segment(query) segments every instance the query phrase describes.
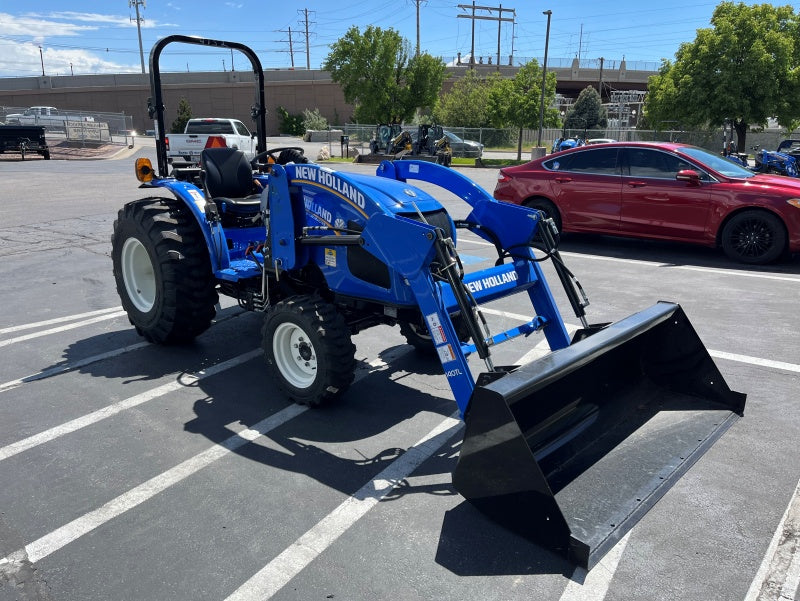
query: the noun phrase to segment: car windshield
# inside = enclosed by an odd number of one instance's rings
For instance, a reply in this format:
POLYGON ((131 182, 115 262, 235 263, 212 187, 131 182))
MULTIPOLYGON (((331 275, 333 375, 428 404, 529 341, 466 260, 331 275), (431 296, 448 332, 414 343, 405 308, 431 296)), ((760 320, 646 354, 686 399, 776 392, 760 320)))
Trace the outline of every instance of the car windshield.
POLYGON ((704 149, 697 147, 690 146, 678 148, 680 152, 698 161, 713 170, 727 177, 736 178, 748 178, 753 177, 755 173, 729 159, 712 153, 704 149))

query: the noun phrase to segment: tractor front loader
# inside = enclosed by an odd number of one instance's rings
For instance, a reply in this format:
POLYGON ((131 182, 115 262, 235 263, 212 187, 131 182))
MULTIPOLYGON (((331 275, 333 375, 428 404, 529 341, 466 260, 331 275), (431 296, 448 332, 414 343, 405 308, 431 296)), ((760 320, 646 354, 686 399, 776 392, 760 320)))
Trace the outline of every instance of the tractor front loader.
MULTIPOLYGON (((379 324, 397 325, 410 344, 436 355, 467 428, 452 483, 466 499, 495 520, 590 568, 668 489, 743 412, 746 396, 730 390, 679 305, 662 302, 613 324, 589 325, 584 295, 558 253, 550 223, 537 211, 496 201, 487 192, 454 170, 424 160, 383 161, 373 176, 339 172, 308 162, 298 148, 265 150, 262 89, 252 110, 258 126, 260 154, 249 163, 237 149, 204 150, 199 171, 187 180, 168 175, 162 140, 157 140, 158 171, 145 159, 137 160, 137 176, 152 195, 124 206, 114 224, 112 255, 118 292, 132 324, 148 341, 166 344, 190 341, 211 326, 219 293, 233 297, 246 309, 263 313, 262 344, 267 367, 278 389, 293 401, 314 406, 343 397, 353 381, 355 369, 353 334, 379 324), (482 304, 519 293, 531 303, 531 319, 504 331, 491 331, 481 313, 482 304), (552 352, 527 365, 495 366, 491 350, 510 339, 543 336, 552 352), (496 246, 498 258, 494 266, 466 273, 457 250, 458 229, 467 229, 496 246), (571 339, 540 266, 542 259, 551 259, 581 328, 571 339), (413 179, 440 187, 471 205, 466 219, 455 222, 434 195, 412 184, 413 179)), ((245 46, 174 35, 159 42, 150 54, 156 132, 165 132, 157 60, 163 46, 174 41, 239 49, 260 73, 258 57, 245 46)))

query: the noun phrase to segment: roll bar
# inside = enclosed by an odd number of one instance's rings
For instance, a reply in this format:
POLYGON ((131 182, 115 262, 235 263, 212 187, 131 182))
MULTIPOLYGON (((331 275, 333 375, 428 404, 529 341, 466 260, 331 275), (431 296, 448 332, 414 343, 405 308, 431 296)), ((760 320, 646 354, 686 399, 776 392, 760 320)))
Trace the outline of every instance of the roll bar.
POLYGON ((164 119, 164 108, 159 61, 161 53, 166 46, 175 42, 236 50, 240 51, 250 60, 256 80, 255 104, 251 107, 251 117, 256 123, 257 144, 256 153, 266 151, 266 119, 264 75, 261 63, 255 52, 247 46, 239 43, 184 35, 171 35, 158 40, 150 52, 150 76, 151 96, 148 100, 148 116, 155 119, 156 139, 156 151, 159 177, 168 177, 168 166, 166 144, 166 131, 164 119))

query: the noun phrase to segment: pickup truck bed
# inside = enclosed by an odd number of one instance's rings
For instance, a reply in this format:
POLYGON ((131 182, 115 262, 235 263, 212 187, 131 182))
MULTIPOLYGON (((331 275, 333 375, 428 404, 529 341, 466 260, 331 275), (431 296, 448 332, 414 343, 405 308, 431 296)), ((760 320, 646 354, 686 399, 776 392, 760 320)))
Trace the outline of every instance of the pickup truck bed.
POLYGON ((218 138, 216 145, 233 147, 243 151, 248 158, 252 158, 255 154, 255 144, 253 136, 242 122, 234 119, 216 118, 195 118, 189 120, 183 134, 170 134, 166 136, 167 151, 168 161, 175 166, 182 165, 195 165, 199 163, 200 154, 207 144, 209 136, 214 136, 218 138))

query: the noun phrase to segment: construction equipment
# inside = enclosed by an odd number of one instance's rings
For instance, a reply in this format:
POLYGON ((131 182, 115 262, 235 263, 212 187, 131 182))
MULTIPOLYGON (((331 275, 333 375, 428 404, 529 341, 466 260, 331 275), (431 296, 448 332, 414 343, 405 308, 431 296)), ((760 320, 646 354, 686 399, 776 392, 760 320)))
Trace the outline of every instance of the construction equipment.
MULTIPOLYGON (((137 178, 156 195, 126 204, 114 224, 112 256, 118 292, 132 324, 149 341, 166 344, 190 341, 211 326, 219 293, 235 298, 246 309, 263 312, 262 346, 269 370, 280 391, 298 403, 316 405, 342 397, 355 378, 353 334, 379 324, 399 325, 411 344, 435 352, 467 428, 453 479, 454 487, 469 501, 495 519, 590 568, 743 412, 746 397, 729 389, 679 305, 663 302, 614 324, 589 325, 585 316, 586 298, 558 252, 552 224, 537 211, 500 202, 458 172, 427 161, 383 161, 374 176, 337 172, 309 162, 297 149, 265 149, 262 91, 254 107, 260 152, 251 163, 233 148, 208 149, 203 152, 199 186, 168 175, 164 145, 157 139, 158 171, 145 159, 137 160, 137 178), (494 366, 491 348, 510 339, 542 333, 552 353, 524 366, 494 366), (528 321, 499 332, 490 332, 480 305, 514 294, 528 295, 533 315, 528 321), (466 272, 457 251, 457 229, 468 229, 495 246, 499 256, 495 266, 466 272), (539 264, 550 258, 582 328, 571 338, 539 264), (436 185, 473 207, 467 218, 455 222, 433 195, 409 183, 412 179, 436 185), (483 363, 482 373, 474 377, 471 356, 483 363)), ((173 41, 242 50, 259 73, 258 57, 244 45, 172 35, 158 42, 150 55, 156 132, 165 132, 158 61, 162 48, 173 41)))
POLYGON ((375 135, 370 142, 370 151, 373 154, 388 155, 394 155, 404 151, 408 152, 412 150, 412 145, 410 135, 402 129, 402 125, 398 123, 380 124, 376 127, 375 135))
POLYGON ((415 157, 434 157, 436 163, 448 166, 452 163, 452 151, 450 145, 449 138, 446 136, 442 127, 437 125, 420 124, 418 128, 416 139, 414 142, 413 153, 415 157))

